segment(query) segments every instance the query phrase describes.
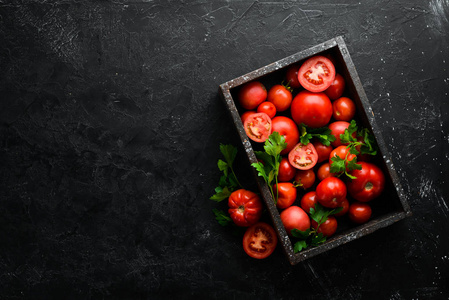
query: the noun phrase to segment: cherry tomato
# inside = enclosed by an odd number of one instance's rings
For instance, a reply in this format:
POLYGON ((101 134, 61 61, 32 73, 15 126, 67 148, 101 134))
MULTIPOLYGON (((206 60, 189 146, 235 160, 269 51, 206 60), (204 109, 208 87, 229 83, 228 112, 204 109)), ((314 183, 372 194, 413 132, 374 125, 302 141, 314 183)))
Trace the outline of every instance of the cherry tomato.
POLYGON ((335 208, 340 206, 346 197, 347 193, 347 189, 345 183, 340 179, 336 177, 327 177, 317 185, 316 192, 316 197, 318 202, 323 206, 330 208, 335 208))
POLYGON ((340 217, 344 215, 348 212, 349 206, 349 202, 346 197, 342 202, 342 204, 338 207, 342 207, 343 209, 338 213, 334 214, 334 216, 339 217, 340 217))
POLYGON ((328 97, 323 93, 314 93, 307 91, 303 90, 296 95, 292 102, 291 107, 291 114, 294 121, 299 125, 302 123, 312 128, 322 127, 328 124, 332 116, 332 104, 328 97))
POLYGON ((257 112, 260 113, 262 112, 267 114, 270 118, 274 118, 274 117, 276 114, 276 108, 273 103, 267 101, 263 101, 257 108, 257 112))
POLYGON ((277 111, 281 112, 286 110, 291 107, 290 106, 292 101, 292 95, 291 91, 286 88, 285 86, 281 85, 275 85, 269 90, 268 95, 268 101, 274 105, 277 111))
POLYGON ((363 167, 359 170, 354 170, 349 173, 357 178, 348 181, 347 186, 349 194, 355 199, 362 202, 366 202, 370 201, 379 196, 382 192, 384 188, 385 184, 385 177, 382 171, 379 167, 372 163, 368 162, 357 162, 363 167))
POLYGON ((263 209, 263 205, 261 200, 259 196, 253 192, 248 190, 243 189, 239 189, 231 193, 228 199, 228 203, 229 209, 228 211, 230 216, 236 225, 243 227, 247 227, 252 225, 259 221, 262 214, 263 209))
POLYGON ((318 141, 314 141, 313 144, 317 152, 318 156, 317 164, 318 163, 325 161, 327 161, 331 152, 333 149, 334 148, 330 145, 328 146, 323 145, 322 143, 318 141))
POLYGON ((303 195, 302 199, 301 197, 300 205, 303 210, 308 213, 310 213, 310 208, 315 208, 316 200, 316 192, 314 191, 310 191, 303 195))
POLYGON ((358 224, 361 224, 367 222, 370 218, 372 214, 372 210, 369 204, 365 203, 357 202, 355 202, 349 205, 348 215, 350 219, 350 220, 358 224))
POLYGON ((333 158, 337 156, 338 157, 342 159, 346 159, 347 160, 346 164, 354 159, 358 158, 357 157, 355 154, 351 154, 349 151, 349 147, 348 149, 347 146, 341 145, 343 146, 339 146, 332 150, 332 151, 329 157, 329 163, 331 168, 333 163, 332 158, 333 158))
POLYGON ((354 117, 356 110, 356 108, 354 102, 349 98, 345 97, 341 97, 332 103, 333 107, 333 117, 335 120, 342 121, 349 121, 354 117))
POLYGON ((306 190, 313 186, 314 183, 316 178, 315 171, 314 173, 313 169, 310 169, 306 170, 297 170, 295 176, 295 183, 299 185, 299 187, 305 190, 306 190))
POLYGON ((330 99, 332 101, 337 99, 341 97, 343 94, 345 87, 345 81, 343 77, 339 74, 336 74, 335 77, 334 81, 332 83, 324 92, 330 99))
POLYGON ((321 92, 327 89, 331 85, 335 78, 335 68, 332 62, 327 58, 323 56, 315 56, 306 60, 301 66, 298 72, 298 80, 303 87, 307 90, 313 92, 321 92))
POLYGON ((335 217, 333 216, 328 216, 327 220, 319 226, 317 222, 313 220, 311 224, 313 228, 317 229, 317 233, 322 233, 324 237, 329 237, 333 235, 336 231, 337 229, 338 223, 335 217))
POLYGON ((317 164, 318 155, 312 143, 308 143, 306 146, 301 143, 299 143, 289 152, 288 157, 290 164, 294 167, 301 170, 307 170, 312 168, 317 164))
POLYGON ((301 86, 298 79, 298 72, 300 67, 297 65, 292 65, 292 66, 288 68, 286 74, 285 78, 288 83, 289 86, 293 88, 298 88, 301 86))
POLYGON ((277 245, 278 241, 276 233, 272 226, 264 222, 260 222, 253 225, 247 229, 243 237, 243 249, 250 257, 258 259, 262 259, 266 258, 271 255, 274 251, 277 245))
POLYGON ((280 213, 280 217, 283 224, 287 232, 287 233, 291 235, 291 230, 295 228, 301 231, 304 231, 310 228, 310 224, 311 225, 309 216, 307 214, 301 207, 292 205, 280 213))
POLYGON ((256 109, 259 105, 261 103, 267 99, 267 91, 264 85, 257 81, 252 81, 243 85, 240 89, 238 95, 238 100, 240 104, 244 109, 249 110, 256 109))
POLYGON ((245 131, 250 139, 256 142, 264 142, 269 136, 272 132, 272 120, 267 114, 263 113, 253 113, 246 117, 246 119, 244 123, 244 127, 245 131))
POLYGON ((286 182, 291 181, 294 177, 296 173, 296 168, 293 167, 290 163, 288 159, 289 158, 283 157, 285 158, 282 158, 279 166, 278 175, 278 180, 281 182, 286 182))
POLYGON ((241 118, 243 125, 248 116, 254 113, 256 113, 256 111, 248 111, 244 112, 241 116, 241 118))
POLYGON ((287 117, 283 116, 276 116, 272 121, 273 132, 276 131, 282 136, 284 136, 288 147, 281 151, 281 155, 288 154, 299 141, 299 130, 297 126, 293 120, 287 117))
POLYGON ((330 165, 327 161, 326 163, 324 163, 319 167, 317 172, 317 176, 320 181, 324 180, 326 178, 330 177, 334 177, 335 175, 335 174, 330 172, 330 165))
MULTIPOLYGON (((337 122, 330 123, 328 127, 331 131, 331 134, 336 137, 335 141, 331 142, 331 144, 334 148, 342 145, 340 138, 340 134, 343 134, 345 131, 350 125, 350 123, 346 121, 335 121, 337 122)), ((354 139, 356 136, 356 132, 354 132, 353 135, 354 139)))
POLYGON ((284 209, 291 206, 295 201, 297 196, 297 190, 293 183, 289 182, 280 182, 280 183, 273 185, 274 196, 278 195, 278 200, 277 198, 276 206, 281 209, 284 209))

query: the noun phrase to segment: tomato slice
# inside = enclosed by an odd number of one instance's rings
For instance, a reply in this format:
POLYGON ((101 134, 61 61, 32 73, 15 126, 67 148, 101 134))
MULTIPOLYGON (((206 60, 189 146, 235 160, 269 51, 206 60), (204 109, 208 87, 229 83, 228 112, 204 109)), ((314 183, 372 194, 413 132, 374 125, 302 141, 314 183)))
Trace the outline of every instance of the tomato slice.
POLYGON ((270 117, 265 113, 253 113, 247 117, 244 123, 244 128, 249 138, 256 142, 264 142, 268 138, 272 131, 272 121, 270 117))
POLYGON ((306 60, 301 66, 298 72, 298 79, 301 85, 307 90, 313 92, 321 92, 327 89, 334 81, 336 73, 335 68, 332 62, 327 58, 323 56, 315 56, 306 60))
POLYGON ((316 164, 318 159, 318 155, 316 150, 312 143, 308 143, 306 146, 301 143, 299 143, 289 152, 288 157, 290 164, 294 167, 301 170, 307 170, 313 168, 316 164))
POLYGON ((262 222, 258 222, 247 229, 244 235, 243 240, 243 247, 245 252, 251 257, 258 259, 263 259, 271 255, 274 251, 277 245, 278 240, 275 231, 272 226, 266 223, 262 222))

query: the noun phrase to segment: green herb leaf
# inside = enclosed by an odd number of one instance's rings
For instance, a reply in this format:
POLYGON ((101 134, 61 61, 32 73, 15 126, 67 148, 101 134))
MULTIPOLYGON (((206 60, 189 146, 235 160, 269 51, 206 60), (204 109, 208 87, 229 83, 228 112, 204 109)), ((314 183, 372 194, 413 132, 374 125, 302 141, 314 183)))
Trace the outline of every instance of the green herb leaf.
POLYGON ((215 190, 216 193, 208 199, 218 202, 220 202, 228 198, 232 192, 230 191, 228 187, 223 187, 225 188, 219 187, 215 188, 215 190))
POLYGON ((232 221, 233 220, 222 211, 217 209, 214 209, 212 210, 215 215, 216 220, 217 220, 220 225, 225 226, 231 223, 232 221))
POLYGON ((330 172, 336 174, 340 174, 346 171, 346 160, 339 157, 339 156, 335 156, 331 158, 330 172))
POLYGON ((305 125, 301 123, 300 129, 301 127, 301 131, 300 142, 305 145, 306 145, 314 138, 316 139, 324 145, 329 146, 331 142, 336 141, 336 136, 332 135, 331 130, 327 127, 313 128, 309 128, 305 125))
POLYGON ((228 145, 220 144, 220 150, 224 157, 228 165, 231 166, 233 163, 237 154, 237 148, 232 145, 228 145))
POLYGON ((356 131, 357 133, 357 128, 358 128, 356 123, 355 120, 351 120, 349 127, 345 129, 344 133, 342 134, 340 134, 340 139, 342 144, 348 144, 353 142, 357 142, 357 140, 353 135, 356 131))
POLYGON ((373 134, 366 128, 363 128, 358 131, 358 136, 359 136, 363 138, 363 143, 360 148, 361 155, 362 154, 376 155, 377 153, 378 147, 373 134))
POLYGON ((305 240, 306 239, 309 237, 311 230, 309 229, 305 230, 307 231, 302 231, 296 228, 295 228, 291 230, 291 232, 292 236, 297 238, 305 240))
POLYGON ((266 182, 268 182, 268 175, 266 173, 264 166, 261 162, 257 162, 259 163, 254 163, 250 164, 258 171, 258 176, 263 177, 266 182))
POLYGON ((223 172, 225 176, 228 176, 228 163, 227 163, 224 161, 220 159, 219 159, 217 164, 219 169, 219 170, 223 172))
POLYGON ((281 151, 285 149, 287 147, 287 143, 285 141, 285 137, 280 135, 279 132, 274 131, 265 142, 264 148, 266 152, 267 153, 272 156, 275 157, 279 155, 280 155, 281 151))
POLYGON ((316 235, 312 236, 311 242, 311 246, 317 246, 325 242, 326 241, 326 237, 321 233, 317 233, 316 235))
POLYGON ((306 241, 304 240, 299 240, 301 241, 297 241, 294 245, 294 253, 297 253, 303 250, 304 249, 308 248, 306 247, 308 246, 306 241))

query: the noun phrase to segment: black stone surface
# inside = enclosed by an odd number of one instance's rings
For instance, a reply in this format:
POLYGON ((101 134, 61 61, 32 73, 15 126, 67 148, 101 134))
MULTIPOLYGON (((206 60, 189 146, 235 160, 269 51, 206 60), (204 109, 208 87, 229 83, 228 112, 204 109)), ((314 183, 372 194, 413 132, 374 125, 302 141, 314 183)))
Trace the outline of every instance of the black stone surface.
MULTIPOLYGON (((0 292, 2 299, 242 299, 447 299, 449 275, 449 190, 448 186, 449 150, 448 104, 449 80, 449 4, 446 0, 346 1, 335 3, 304 1, 34 1, 0 1, 0 292), (210 210, 223 207, 209 199, 220 177, 216 166, 220 143, 239 143, 237 133, 218 94, 219 84, 339 35, 343 36, 381 129, 414 215, 389 227, 292 266, 279 248, 270 258, 260 261, 252 259, 242 251, 241 234, 220 226, 210 210)), ((244 182, 253 185, 252 170, 241 152, 236 160, 244 182)))

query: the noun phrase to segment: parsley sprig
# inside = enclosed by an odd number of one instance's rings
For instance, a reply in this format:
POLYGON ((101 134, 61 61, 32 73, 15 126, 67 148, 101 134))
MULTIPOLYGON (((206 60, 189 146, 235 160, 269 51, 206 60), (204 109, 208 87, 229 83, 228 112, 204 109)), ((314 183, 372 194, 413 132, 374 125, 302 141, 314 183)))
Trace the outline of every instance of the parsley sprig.
POLYGON ((307 145, 310 141, 310 140, 314 138, 321 142, 324 146, 329 146, 331 142, 335 141, 336 139, 334 135, 332 135, 331 131, 328 127, 310 128, 303 124, 301 124, 300 129, 301 134, 300 138, 300 142, 304 145, 307 145))

